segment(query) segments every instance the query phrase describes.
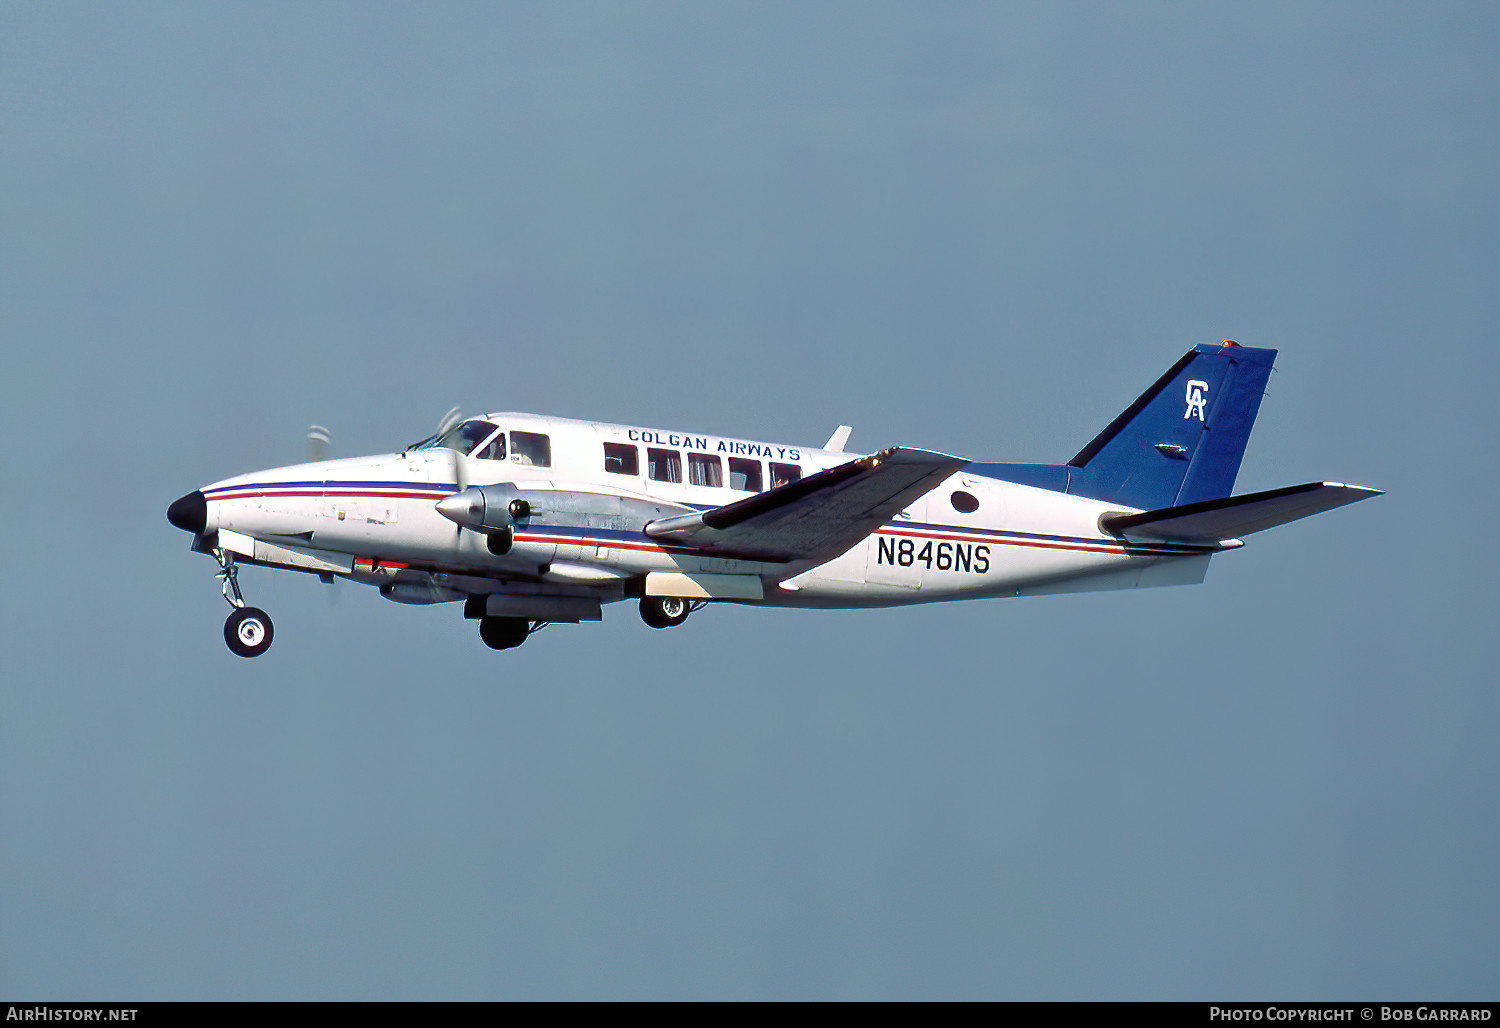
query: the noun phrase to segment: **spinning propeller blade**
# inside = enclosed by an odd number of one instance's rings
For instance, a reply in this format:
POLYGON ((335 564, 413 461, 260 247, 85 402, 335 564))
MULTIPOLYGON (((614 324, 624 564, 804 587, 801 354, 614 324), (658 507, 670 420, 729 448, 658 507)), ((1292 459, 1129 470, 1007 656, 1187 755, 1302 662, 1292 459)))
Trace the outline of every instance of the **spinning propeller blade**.
MULTIPOLYGON (((449 450, 450 454, 452 473, 459 492, 463 491, 467 486, 467 480, 465 464, 462 454, 455 448, 449 450)), ((437 435, 440 437, 461 422, 461 406, 454 406, 443 417, 440 421, 437 435)), ((456 539, 461 536, 463 525, 456 525, 456 539)))
POLYGON ((307 452, 308 462, 320 462, 326 460, 331 439, 331 435, 328 429, 319 425, 311 425, 307 434, 307 452))

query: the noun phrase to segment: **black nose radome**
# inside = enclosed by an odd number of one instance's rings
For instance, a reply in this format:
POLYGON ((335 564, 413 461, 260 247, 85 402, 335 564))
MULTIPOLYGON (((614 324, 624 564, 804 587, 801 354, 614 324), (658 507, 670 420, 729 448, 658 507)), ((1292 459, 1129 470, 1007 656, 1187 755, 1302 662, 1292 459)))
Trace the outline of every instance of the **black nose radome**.
POLYGON ((196 534, 202 533, 206 525, 206 502, 203 492, 196 490, 171 503, 167 511, 167 520, 177 528, 196 534))

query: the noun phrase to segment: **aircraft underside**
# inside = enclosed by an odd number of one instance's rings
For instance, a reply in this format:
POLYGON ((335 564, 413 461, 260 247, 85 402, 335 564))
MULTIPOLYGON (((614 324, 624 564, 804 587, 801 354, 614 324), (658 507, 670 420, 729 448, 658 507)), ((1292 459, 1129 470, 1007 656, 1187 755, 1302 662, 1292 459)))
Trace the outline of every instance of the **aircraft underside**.
POLYGON ((234 569, 242 564, 314 574, 330 583, 336 578, 375 588, 387 599, 408 604, 461 603, 465 618, 479 622, 482 641, 499 650, 516 646, 541 625, 598 621, 609 604, 634 601, 644 622, 654 628, 675 627, 708 603, 812 609, 867 609, 959 600, 1201 582, 1208 558, 1202 549, 1172 556, 1130 550, 1116 542, 1082 539, 1029 539, 993 532, 978 534, 887 525, 835 559, 810 568, 798 564, 665 554, 640 535, 636 550, 597 545, 607 539, 560 541, 564 527, 543 525, 515 536, 509 550, 516 570, 475 572, 481 541, 465 540, 434 561, 434 546, 419 546, 378 556, 326 549, 332 532, 271 532, 300 525, 266 524, 262 510, 258 536, 230 529, 195 536, 195 549, 215 556, 232 611, 225 635, 232 651, 255 656, 268 647, 273 629, 266 613, 245 604, 234 569))

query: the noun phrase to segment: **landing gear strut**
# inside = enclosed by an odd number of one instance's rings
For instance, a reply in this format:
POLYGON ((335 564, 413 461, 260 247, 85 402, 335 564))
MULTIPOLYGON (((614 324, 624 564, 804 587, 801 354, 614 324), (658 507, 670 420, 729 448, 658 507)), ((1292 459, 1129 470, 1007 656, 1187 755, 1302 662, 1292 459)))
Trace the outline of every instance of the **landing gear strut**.
POLYGON ((686 599, 678 597, 645 597, 640 602, 640 613, 643 620, 648 626, 658 629, 674 627, 683 623, 696 605, 686 599))
POLYGON ((224 626, 225 641, 231 651, 240 657, 256 657, 268 650, 274 637, 274 627, 268 615, 258 608, 246 606, 237 579, 238 570, 230 552, 217 547, 213 552, 220 565, 218 576, 222 581, 222 593, 233 609, 224 626))

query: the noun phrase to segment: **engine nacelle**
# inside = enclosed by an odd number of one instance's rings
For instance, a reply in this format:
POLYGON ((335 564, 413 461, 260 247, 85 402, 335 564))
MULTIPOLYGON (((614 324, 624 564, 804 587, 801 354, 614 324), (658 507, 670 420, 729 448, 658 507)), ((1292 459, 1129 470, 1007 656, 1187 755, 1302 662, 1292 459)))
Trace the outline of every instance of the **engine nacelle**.
POLYGON ((562 489, 519 489, 514 483, 499 483, 467 488, 438 502, 435 507, 444 516, 460 525, 489 536, 491 553, 502 555, 508 551, 515 529, 539 518, 547 525, 605 528, 627 531, 640 531, 648 522, 692 512, 690 508, 675 504, 655 502, 597 492, 562 489))

